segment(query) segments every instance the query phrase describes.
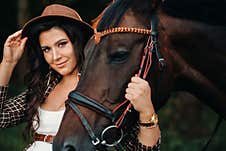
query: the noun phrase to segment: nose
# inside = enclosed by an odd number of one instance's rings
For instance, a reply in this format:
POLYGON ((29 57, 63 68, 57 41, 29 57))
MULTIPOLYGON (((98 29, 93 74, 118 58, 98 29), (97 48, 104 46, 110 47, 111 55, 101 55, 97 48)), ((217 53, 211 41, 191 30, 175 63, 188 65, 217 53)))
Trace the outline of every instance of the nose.
POLYGON ((61 56, 58 50, 57 49, 53 49, 53 60, 58 60, 61 56))

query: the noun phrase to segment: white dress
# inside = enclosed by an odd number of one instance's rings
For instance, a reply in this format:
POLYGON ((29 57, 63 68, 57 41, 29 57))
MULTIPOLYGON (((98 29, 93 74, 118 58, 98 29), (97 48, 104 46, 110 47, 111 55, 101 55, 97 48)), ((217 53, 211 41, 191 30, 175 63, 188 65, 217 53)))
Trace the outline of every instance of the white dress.
MULTIPOLYGON (((53 135, 55 136, 58 130, 64 114, 65 110, 57 111, 50 111, 44 110, 39 107, 38 110, 39 117, 40 121, 40 125, 36 132, 36 133, 48 135, 53 135)), ((26 150, 29 151, 52 151, 52 144, 46 142, 40 141, 36 141, 26 150)), ((37 122, 35 120, 33 123, 33 126, 37 126, 37 122)))

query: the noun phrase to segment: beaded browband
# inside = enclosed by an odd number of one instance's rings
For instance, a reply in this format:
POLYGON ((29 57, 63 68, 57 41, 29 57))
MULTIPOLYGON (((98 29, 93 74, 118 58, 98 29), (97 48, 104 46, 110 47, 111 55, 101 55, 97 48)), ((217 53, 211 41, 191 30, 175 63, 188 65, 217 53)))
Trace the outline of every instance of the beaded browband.
POLYGON ((107 29, 103 31, 99 32, 95 29, 94 32, 95 43, 98 44, 100 41, 102 39, 100 38, 109 34, 116 33, 124 33, 129 32, 141 34, 151 34, 151 30, 145 29, 136 28, 122 27, 117 27, 115 28, 107 29))

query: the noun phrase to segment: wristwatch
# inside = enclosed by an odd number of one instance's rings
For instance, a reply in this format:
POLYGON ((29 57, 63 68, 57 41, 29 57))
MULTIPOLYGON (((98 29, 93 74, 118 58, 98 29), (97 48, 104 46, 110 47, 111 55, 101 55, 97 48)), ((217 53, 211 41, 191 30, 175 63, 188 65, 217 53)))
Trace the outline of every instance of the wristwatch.
POLYGON ((138 126, 144 127, 148 127, 152 128, 157 126, 158 124, 158 115, 155 113, 153 113, 151 119, 150 118, 149 122, 144 122, 146 123, 141 122, 137 123, 140 125, 138 126))

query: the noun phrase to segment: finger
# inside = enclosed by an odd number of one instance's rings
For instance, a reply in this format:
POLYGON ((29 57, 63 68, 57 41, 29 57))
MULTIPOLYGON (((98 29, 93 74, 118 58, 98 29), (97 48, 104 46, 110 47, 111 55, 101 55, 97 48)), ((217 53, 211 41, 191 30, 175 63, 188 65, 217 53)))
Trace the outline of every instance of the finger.
POLYGON ((130 83, 128 86, 128 88, 134 91, 135 92, 140 90, 144 90, 145 89, 143 85, 135 83, 130 83))
POLYGON ((7 45, 11 43, 12 42, 20 40, 22 32, 22 30, 20 30, 11 35, 7 38, 5 44, 7 45))
POLYGON ((146 89, 146 88, 150 88, 150 85, 149 84, 146 80, 136 77, 134 79, 133 77, 132 83, 138 84, 137 85, 137 87, 143 88, 142 87, 146 89))
POLYGON ((137 83, 141 83, 146 81, 145 80, 137 76, 133 76, 131 79, 131 82, 137 83))
POLYGON ((130 99, 134 100, 138 100, 138 98, 142 97, 143 92, 140 90, 133 89, 127 88, 126 90, 126 94, 128 94, 132 97, 130 99))
POLYGON ((20 30, 18 31, 8 37, 12 40, 19 39, 21 39, 22 31, 23 30, 20 30))
POLYGON ((16 32, 11 35, 15 37, 20 37, 22 33, 22 30, 20 30, 16 32))
POLYGON ((136 92, 136 89, 131 88, 127 88, 126 91, 126 93, 128 93, 132 94, 136 92))
POLYGON ((129 93, 125 94, 125 98, 130 101, 134 99, 133 98, 132 94, 127 94, 129 93))
POLYGON ((135 88, 137 84, 135 83, 130 82, 128 85, 128 88, 135 88))
POLYGON ((134 83, 132 82, 128 84, 128 88, 134 89, 135 91, 140 90, 146 90, 144 89, 149 88, 148 84, 147 87, 145 84, 141 83, 134 83))
POLYGON ((29 38, 26 37, 22 39, 21 42, 21 47, 24 48, 27 40, 29 38))

